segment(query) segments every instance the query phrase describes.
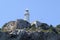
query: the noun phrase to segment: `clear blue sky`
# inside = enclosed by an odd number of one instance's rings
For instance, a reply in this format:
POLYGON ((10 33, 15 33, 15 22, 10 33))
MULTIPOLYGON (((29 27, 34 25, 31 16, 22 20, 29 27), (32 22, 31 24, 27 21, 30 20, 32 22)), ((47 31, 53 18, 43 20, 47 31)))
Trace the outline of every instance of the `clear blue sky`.
POLYGON ((54 26, 58 24, 60 24, 60 0, 0 0, 0 27, 6 23, 7 22, 12 21, 10 20, 23 19, 24 17, 24 13, 26 8, 28 8, 30 12, 30 21, 39 20, 41 22, 42 22, 54 25, 54 26))

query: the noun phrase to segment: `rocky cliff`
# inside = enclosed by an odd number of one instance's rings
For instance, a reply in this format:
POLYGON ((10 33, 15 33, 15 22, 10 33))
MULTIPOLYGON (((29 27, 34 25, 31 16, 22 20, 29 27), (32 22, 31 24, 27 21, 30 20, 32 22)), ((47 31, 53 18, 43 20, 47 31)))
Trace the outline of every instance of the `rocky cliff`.
POLYGON ((16 32, 12 32, 12 34, 10 34, 6 32, 0 32, 0 40, 60 40, 60 34, 56 34, 55 32, 44 32, 40 31, 42 32, 39 32, 35 31, 37 32, 32 32, 20 31, 14 31, 16 32), (17 35, 17 33, 18 33, 18 34, 17 35))
POLYGON ((60 25, 56 26, 58 27, 54 27, 51 25, 49 25, 45 23, 40 23, 42 24, 38 23, 36 25, 34 23, 32 26, 29 22, 28 22, 24 20, 20 19, 16 21, 11 21, 7 23, 4 25, 3 26, 1 30, 0 31, 0 40, 60 40, 60 32, 59 28, 60 30, 60 25), (38 24, 40 25, 37 27, 35 26, 38 24))

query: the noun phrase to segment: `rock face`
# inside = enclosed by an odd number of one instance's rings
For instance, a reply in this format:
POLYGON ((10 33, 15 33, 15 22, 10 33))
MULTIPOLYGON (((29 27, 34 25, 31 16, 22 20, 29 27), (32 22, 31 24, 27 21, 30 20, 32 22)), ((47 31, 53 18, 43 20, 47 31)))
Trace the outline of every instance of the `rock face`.
POLYGON ((22 19, 17 19, 16 23, 18 23, 16 25, 18 30, 19 29, 27 28, 31 27, 31 24, 28 22, 22 19))
POLYGON ((15 21, 11 21, 7 23, 2 27, 3 30, 10 31, 14 30, 15 26, 16 28, 15 24, 16 26, 15 21))
POLYGON ((49 29, 49 25, 45 23, 41 23, 40 27, 45 30, 49 29))
POLYGON ((12 34, 1 32, 0 33, 0 40, 60 40, 60 34, 57 34, 53 32, 49 33, 51 32, 44 33, 46 32, 33 32, 29 33, 25 31, 20 31, 19 34, 13 34, 12 32, 12 34))
POLYGON ((22 19, 18 19, 15 21, 11 21, 5 24, 2 29, 5 31, 5 30, 8 31, 12 31, 16 29, 18 29, 29 28, 31 27, 31 24, 28 22, 22 19))

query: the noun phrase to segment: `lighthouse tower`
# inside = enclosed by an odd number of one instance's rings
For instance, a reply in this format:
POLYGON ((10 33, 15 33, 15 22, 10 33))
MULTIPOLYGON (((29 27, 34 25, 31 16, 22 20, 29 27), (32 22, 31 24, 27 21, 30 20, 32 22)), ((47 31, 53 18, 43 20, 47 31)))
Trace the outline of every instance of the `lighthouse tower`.
POLYGON ((30 10, 26 9, 24 15, 24 20, 25 20, 29 22, 30 20, 29 19, 30 13, 29 15, 29 11, 30 10))

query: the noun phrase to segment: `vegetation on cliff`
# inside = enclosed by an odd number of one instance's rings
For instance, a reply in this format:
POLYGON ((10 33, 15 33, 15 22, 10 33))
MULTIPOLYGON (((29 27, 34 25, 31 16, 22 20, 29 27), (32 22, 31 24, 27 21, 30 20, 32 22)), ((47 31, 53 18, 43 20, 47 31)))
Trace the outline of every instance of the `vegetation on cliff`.
MULTIPOLYGON (((45 23, 43 23, 38 27, 36 29, 35 25, 33 25, 29 28, 23 28, 24 30, 33 32, 37 31, 48 32, 54 32, 58 34, 60 34, 60 24, 55 27, 53 25, 49 25, 45 23)), ((6 22, 6 25, 4 25, 1 29, 0 27, 0 31, 7 32, 6 30, 3 30, 3 27, 4 27, 8 24, 6 22)))

